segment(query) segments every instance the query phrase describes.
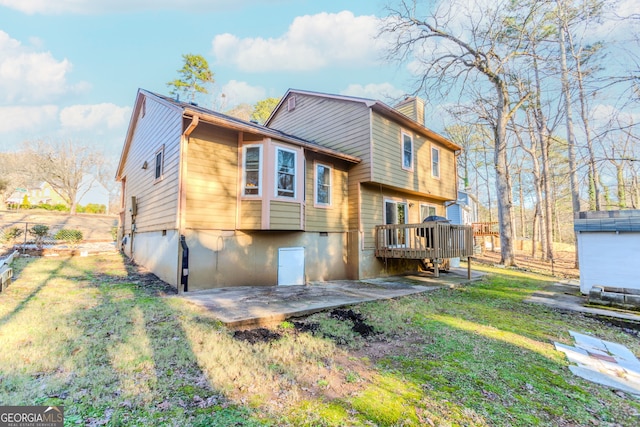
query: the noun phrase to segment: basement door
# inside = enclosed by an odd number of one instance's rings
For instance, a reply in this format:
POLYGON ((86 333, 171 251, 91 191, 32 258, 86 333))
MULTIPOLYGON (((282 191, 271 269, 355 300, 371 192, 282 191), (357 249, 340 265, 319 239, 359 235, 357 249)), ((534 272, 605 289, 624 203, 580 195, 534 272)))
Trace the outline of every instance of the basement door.
POLYGON ((304 247, 292 247, 290 248, 279 248, 278 261, 278 285, 304 285, 304 247))

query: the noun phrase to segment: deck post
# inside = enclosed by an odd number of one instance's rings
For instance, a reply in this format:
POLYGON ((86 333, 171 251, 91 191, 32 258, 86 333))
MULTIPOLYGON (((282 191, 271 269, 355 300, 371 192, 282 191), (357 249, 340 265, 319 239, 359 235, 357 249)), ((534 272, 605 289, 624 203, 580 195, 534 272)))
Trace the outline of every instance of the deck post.
POLYGON ((440 232, 440 223, 435 222, 433 228, 433 240, 432 244, 435 251, 435 256, 433 261, 434 267, 434 277, 439 279, 439 265, 441 252, 440 249, 440 240, 439 236, 440 232))

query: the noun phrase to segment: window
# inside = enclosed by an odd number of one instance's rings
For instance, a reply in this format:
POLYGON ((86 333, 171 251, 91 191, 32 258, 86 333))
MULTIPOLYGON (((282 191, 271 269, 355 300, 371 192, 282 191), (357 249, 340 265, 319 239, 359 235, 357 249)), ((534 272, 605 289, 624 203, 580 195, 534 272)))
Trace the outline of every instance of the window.
POLYGON ((432 173, 432 177, 436 178, 440 178, 439 157, 439 149, 435 147, 431 148, 432 173))
POLYGON ((295 198, 296 157, 296 152, 280 148, 276 148, 277 165, 276 168, 276 196, 295 198))
POLYGON ((262 145, 243 146, 243 195, 248 196, 261 196, 262 158, 262 145))
POLYGON ((421 204, 420 207, 420 219, 421 221, 430 216, 436 215, 436 207, 431 205, 421 204))
POLYGON ((315 175, 315 180, 316 184, 315 189, 315 204, 322 206, 330 206, 331 202, 332 168, 322 164, 316 164, 315 175))
POLYGON ((155 180, 161 180, 162 178, 163 173, 164 153, 164 146, 163 146, 156 152, 155 157, 155 180))
MULTIPOLYGON (((408 204, 405 202, 398 202, 386 200, 385 203, 385 224, 406 224, 408 216, 408 204)), ((407 229, 391 229, 387 230, 385 246, 394 247, 401 247, 406 245, 407 237, 407 229)))
POLYGON ((409 170, 413 170, 413 141, 411 136, 405 133, 402 133, 402 153, 403 157, 402 164, 403 169, 409 170))

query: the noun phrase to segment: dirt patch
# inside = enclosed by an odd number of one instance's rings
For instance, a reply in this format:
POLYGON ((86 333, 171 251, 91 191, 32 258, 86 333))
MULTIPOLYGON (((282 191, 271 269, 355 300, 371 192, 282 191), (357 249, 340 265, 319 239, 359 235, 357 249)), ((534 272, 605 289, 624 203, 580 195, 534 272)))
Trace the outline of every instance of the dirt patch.
POLYGON ((349 321, 353 322, 352 330, 360 335, 364 338, 368 337, 372 335, 376 334, 375 329, 370 325, 366 323, 364 317, 359 313, 357 313, 350 309, 349 310, 335 309, 330 313, 330 317, 342 321, 349 321))
POLYGON ((251 344, 262 343, 268 343, 279 339, 283 336, 281 334, 270 330, 265 328, 255 328, 257 329, 235 331, 233 335, 235 339, 247 342, 251 344))
POLYGON ((315 335, 319 332, 320 328, 320 327, 319 323, 313 322, 308 322, 294 321, 293 324, 296 331, 301 332, 307 332, 313 334, 311 335, 315 335))

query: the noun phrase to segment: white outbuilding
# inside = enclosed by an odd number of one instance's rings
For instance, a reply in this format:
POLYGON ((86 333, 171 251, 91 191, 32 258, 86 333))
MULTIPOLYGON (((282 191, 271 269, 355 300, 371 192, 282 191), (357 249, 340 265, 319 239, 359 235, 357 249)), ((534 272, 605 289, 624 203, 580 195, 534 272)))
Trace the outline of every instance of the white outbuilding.
POLYGON ((580 212, 575 215, 574 226, 577 236, 577 245, 579 253, 580 281, 580 289, 582 294, 589 294, 593 286, 633 290, 640 290, 640 210, 621 210, 617 211, 596 211, 580 212))

